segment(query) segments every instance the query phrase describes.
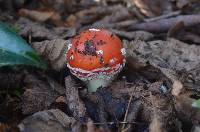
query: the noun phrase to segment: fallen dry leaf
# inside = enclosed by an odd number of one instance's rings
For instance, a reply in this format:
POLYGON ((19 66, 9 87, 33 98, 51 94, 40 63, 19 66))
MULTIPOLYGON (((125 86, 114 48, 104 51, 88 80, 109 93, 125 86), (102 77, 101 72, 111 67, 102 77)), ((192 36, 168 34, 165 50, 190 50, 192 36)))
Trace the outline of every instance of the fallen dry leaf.
POLYGON ((93 123, 93 121, 88 121, 87 124, 87 132, 95 132, 96 127, 93 123))
POLYGON ((65 78, 65 82, 66 94, 65 92, 66 98, 66 104, 70 107, 68 108, 72 111, 74 118, 79 120, 83 119, 86 115, 86 110, 85 105, 79 96, 79 92, 77 87, 75 87, 75 83, 70 76, 68 76, 65 78))
POLYGON ((172 88, 171 94, 175 96, 179 96, 180 94, 183 90, 183 86, 181 82, 179 81, 174 81, 172 88))
POLYGON ((53 40, 48 41, 50 40, 48 40, 40 42, 36 42, 31 44, 34 49, 35 49, 38 54, 42 56, 47 60, 48 60, 51 65, 51 67, 55 70, 59 71, 64 68, 64 67, 66 64, 66 59, 65 55, 67 51, 67 47, 69 43, 69 39, 68 41, 61 39, 57 39, 53 40))
POLYGON ((24 9, 20 9, 19 11, 19 15, 23 17, 27 17, 36 21, 43 22, 51 18, 55 13, 56 12, 50 11, 44 11, 34 10, 24 9))
POLYGON ((67 116, 67 115, 58 109, 52 109, 50 110, 42 111, 32 114, 34 115, 29 116, 22 121, 18 126, 21 132, 23 131, 24 132, 28 131, 33 132, 65 132, 71 130, 72 130, 75 132, 81 132, 81 125, 72 117, 67 116), (76 129, 76 130, 73 129, 77 128, 76 129))
POLYGON ((189 5, 189 3, 190 5, 192 1, 188 0, 176 0, 176 4, 179 9, 181 9, 189 5))
POLYGON ((127 54, 136 58, 142 62, 146 63, 147 62, 156 67, 160 68, 171 69, 179 71, 185 69, 183 70, 189 71, 193 69, 199 65, 200 59, 200 47, 196 45, 189 45, 178 40, 171 38, 170 38, 165 41, 159 40, 153 41, 149 41, 147 42, 138 40, 132 41, 131 41, 127 47, 128 47, 127 54))
POLYGON ((71 15, 68 16, 65 22, 65 26, 70 27, 71 26, 75 26, 77 22, 77 17, 76 16, 71 14, 71 15))
POLYGON ((24 82, 25 84, 25 88, 24 86, 25 91, 22 96, 22 110, 23 114, 31 114, 41 110, 48 109, 50 106, 55 100, 57 96, 64 94, 64 88, 57 83, 55 81, 51 80, 51 84, 48 83, 48 81, 44 81, 39 79, 34 75, 27 75, 25 78, 24 82))
POLYGON ((65 103, 66 102, 66 98, 64 96, 61 96, 57 97, 55 101, 57 103, 61 103, 59 102, 65 103))
POLYGON ((94 125, 93 121, 89 121, 87 124, 87 132, 112 132, 108 129, 100 127, 98 128, 94 125))
POLYGON ((9 129, 9 128, 8 124, 5 124, 0 122, 0 131, 2 132, 10 130, 9 129))
POLYGON ((200 120, 200 112, 199 108, 196 108, 192 106, 192 103, 196 100, 190 97, 194 96, 193 95, 193 94, 195 95, 194 91, 184 91, 186 92, 182 93, 177 97, 176 97, 174 101, 175 101, 175 110, 176 108, 178 118, 179 118, 184 121, 191 122, 194 124, 199 124, 200 120))
POLYGON ((16 21, 15 26, 19 28, 19 34, 23 36, 28 37, 31 35, 32 38, 36 38, 51 39, 55 39, 57 36, 50 30, 44 27, 42 24, 35 22, 23 17, 20 18, 16 21))
POLYGON ((149 127, 149 132, 168 132, 164 129, 163 128, 162 120, 160 119, 155 115, 152 120, 149 127))
POLYGON ((146 0, 127 0, 128 2, 134 6, 136 6, 141 12, 143 14, 146 16, 150 17, 154 17, 162 14, 165 12, 169 12, 172 11, 172 6, 170 2, 168 1, 156 0, 152 1, 146 0))

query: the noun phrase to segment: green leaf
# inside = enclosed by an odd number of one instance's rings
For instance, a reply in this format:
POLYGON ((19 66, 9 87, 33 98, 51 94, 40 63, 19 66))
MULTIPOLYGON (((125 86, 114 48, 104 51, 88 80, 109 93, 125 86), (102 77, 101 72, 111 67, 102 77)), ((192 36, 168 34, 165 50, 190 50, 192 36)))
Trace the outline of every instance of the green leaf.
POLYGON ((1 22, 0 23, 0 67, 10 65, 29 65, 44 69, 48 68, 47 67, 46 63, 40 59, 38 55, 36 53, 27 43, 22 37, 17 34, 16 33, 12 28, 10 28, 5 24, 1 22))
POLYGON ((21 97, 23 93, 22 93, 21 89, 18 88, 18 89, 13 90, 11 94, 12 94, 20 98, 21 97))
POLYGON ((197 100, 192 103, 193 108, 194 107, 200 108, 200 99, 197 100))

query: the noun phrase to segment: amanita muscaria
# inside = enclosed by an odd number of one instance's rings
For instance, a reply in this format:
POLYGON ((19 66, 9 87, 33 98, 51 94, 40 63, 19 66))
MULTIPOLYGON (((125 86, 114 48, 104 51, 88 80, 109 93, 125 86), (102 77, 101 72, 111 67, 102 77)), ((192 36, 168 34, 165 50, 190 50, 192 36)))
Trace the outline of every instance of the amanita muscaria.
POLYGON ((93 92, 97 90, 97 88, 102 87, 108 86, 117 74, 121 71, 124 66, 126 61, 125 59, 125 55, 126 53, 122 43, 120 39, 109 31, 104 29, 90 29, 83 32, 71 39, 66 56, 67 60, 67 65, 70 70, 72 74, 79 78, 81 80, 86 82, 88 87, 89 92, 93 92))

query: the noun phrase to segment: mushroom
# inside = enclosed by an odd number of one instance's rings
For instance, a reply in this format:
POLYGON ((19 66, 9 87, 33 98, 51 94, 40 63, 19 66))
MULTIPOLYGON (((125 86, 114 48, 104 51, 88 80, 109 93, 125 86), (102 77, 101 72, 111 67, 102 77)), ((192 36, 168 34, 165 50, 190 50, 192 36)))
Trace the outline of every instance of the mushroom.
POLYGON ((86 83, 88 87, 89 92, 94 92, 100 87, 105 87, 109 85, 117 74, 121 71, 124 66, 126 61, 125 59, 125 55, 126 53, 122 43, 120 39, 109 31, 104 29, 94 29, 94 28, 82 32, 78 35, 73 38, 70 42, 72 42, 68 45, 68 49, 66 54, 67 64, 67 65, 70 70, 70 72, 78 78, 86 83))

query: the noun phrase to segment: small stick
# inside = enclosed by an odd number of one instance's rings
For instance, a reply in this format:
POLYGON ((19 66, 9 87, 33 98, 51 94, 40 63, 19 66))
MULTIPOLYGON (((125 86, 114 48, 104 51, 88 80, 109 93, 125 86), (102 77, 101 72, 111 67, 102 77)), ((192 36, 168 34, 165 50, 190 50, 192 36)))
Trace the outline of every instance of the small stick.
POLYGON ((150 32, 159 33, 168 31, 168 30, 178 22, 182 21, 183 22, 185 27, 187 27, 199 24, 200 22, 200 15, 198 14, 196 15, 182 15, 174 17, 167 18, 165 19, 161 19, 154 21, 140 23, 131 25, 128 29, 129 31, 136 30, 142 30, 150 32))
POLYGON ((172 12, 168 14, 166 14, 156 17, 145 19, 144 18, 144 22, 149 22, 156 21, 161 19, 165 19, 171 17, 177 16, 182 12, 180 11, 174 11, 176 12, 172 12))
POLYGON ((122 122, 118 121, 120 122, 105 122, 99 123, 101 122, 93 123, 93 124, 98 125, 109 124, 107 125, 118 124, 141 124, 143 123, 134 122, 130 122, 120 121, 122 122))
MULTIPOLYGON (((123 123, 124 122, 126 122, 128 114, 129 109, 133 96, 133 90, 131 93, 131 96, 130 96, 128 104, 125 115, 123 123)), ((122 127, 122 132, 125 127, 125 124, 123 124, 122 127)))

